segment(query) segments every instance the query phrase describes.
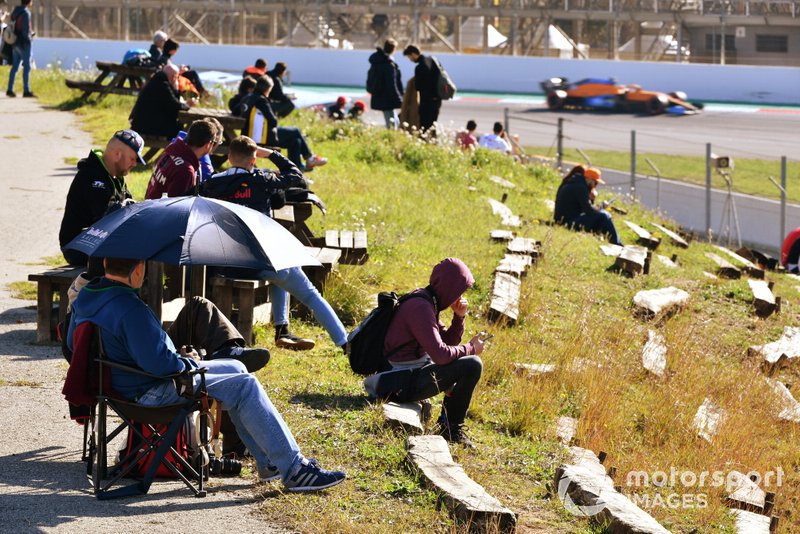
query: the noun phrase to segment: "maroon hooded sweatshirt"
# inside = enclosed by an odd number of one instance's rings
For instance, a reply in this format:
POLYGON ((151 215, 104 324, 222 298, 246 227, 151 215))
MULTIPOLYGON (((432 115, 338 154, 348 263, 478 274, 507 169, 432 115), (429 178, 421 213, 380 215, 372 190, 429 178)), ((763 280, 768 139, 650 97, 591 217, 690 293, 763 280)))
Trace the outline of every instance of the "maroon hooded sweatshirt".
POLYGON ((458 258, 447 258, 435 266, 432 271, 429 288, 416 289, 413 293, 432 291, 434 299, 424 298, 411 298, 400 304, 389 326, 384 342, 384 352, 388 353, 401 347, 389 360, 396 363, 417 360, 427 353, 436 365, 445 365, 461 357, 475 354, 472 344, 459 344, 464 331, 464 318, 454 314, 449 329, 439 319, 439 312, 449 307, 469 288, 474 284, 474 278, 466 265, 458 258))

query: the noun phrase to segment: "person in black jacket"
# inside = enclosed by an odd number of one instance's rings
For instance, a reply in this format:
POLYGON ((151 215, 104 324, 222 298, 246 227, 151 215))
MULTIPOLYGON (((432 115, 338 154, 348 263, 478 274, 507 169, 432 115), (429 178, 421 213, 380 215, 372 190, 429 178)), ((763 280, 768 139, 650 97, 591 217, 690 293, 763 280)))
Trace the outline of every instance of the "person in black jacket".
POLYGON ((287 65, 283 62, 278 62, 272 70, 265 73, 273 80, 273 88, 269 96, 272 107, 278 118, 282 118, 287 116, 295 109, 295 105, 290 97, 284 93, 283 86, 283 77, 287 70, 287 65))
POLYGON ((402 54, 418 65, 415 69, 415 81, 416 89, 419 94, 419 104, 420 128, 422 132, 430 131, 429 135, 434 138, 436 134, 434 124, 438 119, 442 101, 438 93, 438 83, 440 75, 440 70, 435 60, 430 56, 424 56, 416 45, 408 45, 402 54))
POLYGON ((103 217, 111 204, 123 203, 132 197, 127 188, 124 177, 138 164, 145 165, 141 153, 145 143, 135 131, 129 130, 117 131, 108 142, 104 151, 92 150, 87 157, 77 162, 78 171, 69 188, 59 234, 59 242, 65 258, 70 265, 87 266, 87 255, 74 250, 65 250, 62 248, 84 230, 103 217))
POLYGON ((178 90, 177 80, 179 73, 179 68, 171 63, 166 65, 149 80, 140 91, 130 117, 131 127, 140 134, 166 137, 172 139, 179 133, 178 115, 181 110, 189 109, 190 105, 182 102, 178 90))
POLYGON ((311 151, 306 139, 297 127, 279 127, 277 118, 273 110, 269 97, 273 88, 273 80, 268 76, 262 76, 257 80, 254 92, 241 100, 240 107, 240 115, 246 119, 242 134, 255 140, 256 144, 281 147, 287 149, 289 159, 300 169, 307 172, 315 167, 325 165, 328 160, 324 157, 314 155, 311 151))
POLYGON ((169 55, 164 54, 164 48, 169 36, 163 31, 159 30, 154 33, 153 42, 149 48, 150 60, 154 65, 161 60, 160 66, 166 63, 169 59, 169 55))
POLYGON ((241 116, 241 104, 244 99, 254 92, 256 85, 256 79, 248 75, 243 78, 238 87, 237 94, 232 97, 228 102, 229 109, 233 115, 241 116))
POLYGON ((382 111, 387 129, 395 129, 399 126, 396 110, 402 106, 403 93, 402 78, 398 65, 392 60, 391 55, 397 47, 397 41, 389 39, 384 42, 383 48, 379 48, 369 57, 370 69, 368 74, 367 89, 371 94, 371 108, 382 111))
MULTIPOLYGON (((261 148, 249 137, 239 136, 231 142, 229 150, 230 169, 215 175, 201 185, 200 195, 221 199, 246 206, 271 216, 273 194, 298 186, 305 188, 308 184, 299 169, 282 155, 269 149, 261 148), (278 168, 278 172, 254 167, 257 156, 266 157, 278 168)), ((326 330, 337 347, 343 347, 347 340, 347 334, 341 322, 329 304, 309 280, 300 267, 276 270, 266 264, 263 271, 252 270, 226 269, 225 273, 238 278, 264 279, 269 281, 276 346, 296 350, 308 350, 315 346, 314 340, 300 338, 289 333, 288 293, 309 308, 319 322, 326 330)))
POLYGON ((599 209, 593 205, 596 195, 596 185, 606 183, 602 180, 600 170, 592 167, 586 168, 578 164, 566 175, 557 191, 555 203, 554 217, 556 223, 564 225, 576 230, 597 232, 608 236, 610 242, 618 245, 622 244, 610 215, 605 209, 609 204, 604 201, 599 209))

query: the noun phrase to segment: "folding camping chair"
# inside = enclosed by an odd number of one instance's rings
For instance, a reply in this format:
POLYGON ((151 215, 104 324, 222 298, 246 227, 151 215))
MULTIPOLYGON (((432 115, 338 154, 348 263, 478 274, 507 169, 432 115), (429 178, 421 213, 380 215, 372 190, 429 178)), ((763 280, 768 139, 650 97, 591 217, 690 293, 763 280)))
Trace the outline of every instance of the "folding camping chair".
POLYGON ((206 473, 204 456, 200 451, 208 442, 209 401, 205 383, 205 368, 166 376, 153 375, 140 369, 108 360, 105 356, 99 328, 87 322, 78 326, 73 334, 73 350, 64 390, 74 419, 84 424, 84 459, 87 463, 87 474, 91 478, 96 496, 101 500, 147 493, 158 468, 162 465, 182 481, 198 497, 205 497, 204 480, 206 473), (125 400, 114 393, 110 386, 111 368, 156 379, 171 380, 184 376, 200 375, 200 388, 193 396, 178 404, 149 407, 125 400), (174 447, 177 435, 189 415, 196 411, 200 411, 198 453, 191 464, 174 447), (140 445, 122 454, 112 466, 108 466, 108 446, 119 434, 128 429, 141 441, 140 445), (137 483, 112 489, 111 487, 138 468, 140 461, 152 454, 144 477, 137 483), (109 432, 108 421, 113 414, 123 421, 109 432), (171 456, 180 468, 166 456, 171 456), (160 425, 168 425, 166 432, 160 425))

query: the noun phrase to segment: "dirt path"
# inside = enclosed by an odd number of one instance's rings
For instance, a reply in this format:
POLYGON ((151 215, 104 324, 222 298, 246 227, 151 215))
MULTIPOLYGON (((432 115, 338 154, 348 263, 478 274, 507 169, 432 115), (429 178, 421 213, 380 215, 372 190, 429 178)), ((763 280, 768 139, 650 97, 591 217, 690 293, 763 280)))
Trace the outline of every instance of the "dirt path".
POLYGON ((212 479, 207 498, 195 500, 179 483, 157 482, 146 497, 97 502, 85 477, 85 465, 80 461, 82 428, 72 422, 60 392, 67 367, 58 347, 35 345, 35 302, 11 299, 6 283, 25 280, 28 274, 45 268, 31 264, 59 252, 57 238, 65 197, 76 168, 63 162, 65 157, 84 157, 92 146, 88 135, 80 130, 73 114, 44 109, 30 99, 0 97, 0 254, 0 398, 0 429, 0 532, 132 532, 155 526, 159 532, 184 532, 222 529, 243 532, 278 532, 252 514, 252 479, 212 479))

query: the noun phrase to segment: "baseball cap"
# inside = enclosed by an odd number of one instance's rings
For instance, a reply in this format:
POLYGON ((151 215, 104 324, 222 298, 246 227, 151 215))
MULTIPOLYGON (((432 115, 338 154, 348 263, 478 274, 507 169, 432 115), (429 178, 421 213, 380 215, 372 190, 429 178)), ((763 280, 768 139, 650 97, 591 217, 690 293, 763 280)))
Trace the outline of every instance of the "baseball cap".
POLYGON ((598 168, 590 167, 584 171, 584 177, 594 180, 599 184, 605 184, 601 177, 601 172, 598 168))
POLYGON ((336 101, 336 104, 340 106, 344 106, 347 102, 347 98, 344 96, 339 96, 336 101))
POLYGON ((356 101, 353 105, 353 107, 358 109, 365 110, 365 104, 364 102, 359 100, 360 101, 356 101))
POLYGON ((114 135, 113 138, 118 140, 133 150, 137 154, 138 160, 141 165, 146 165, 146 162, 141 154, 144 147, 144 142, 141 136, 133 130, 130 129, 118 130, 114 135))

